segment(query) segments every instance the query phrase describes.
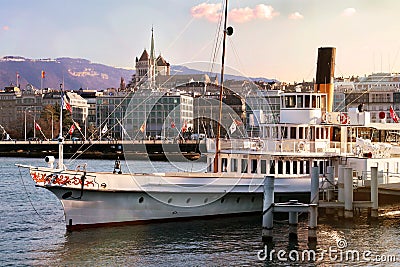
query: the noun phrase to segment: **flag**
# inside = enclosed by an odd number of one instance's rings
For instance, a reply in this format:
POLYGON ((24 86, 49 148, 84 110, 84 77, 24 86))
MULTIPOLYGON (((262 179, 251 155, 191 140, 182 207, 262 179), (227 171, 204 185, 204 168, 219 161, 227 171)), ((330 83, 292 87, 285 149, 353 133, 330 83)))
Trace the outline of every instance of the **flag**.
POLYGON ((231 134, 235 132, 237 128, 237 123, 236 125, 235 121, 233 121, 229 129, 230 129, 230 132, 231 134))
POLYGON ((80 127, 78 122, 74 121, 73 121, 76 128, 80 131, 81 131, 81 127, 80 127))
POLYGON ((107 124, 106 123, 101 132, 103 134, 105 134, 108 130, 107 124))
POLYGON ((44 79, 45 77, 45 71, 42 70, 41 73, 41 78, 44 79))
POLYGON ((140 130, 142 133, 145 131, 146 126, 145 122, 141 125, 140 130))
POLYGON ((175 128, 176 127, 174 121, 171 120, 171 128, 175 128))
POLYGON ((75 129, 75 125, 73 123, 70 128, 68 133, 70 134, 68 135, 72 135, 75 129))
POLYGON ((181 131, 184 133, 187 131, 187 121, 185 120, 182 127, 181 131))
POLYGON ((390 116, 395 123, 399 123, 399 118, 395 112, 392 106, 390 106, 390 116))
POLYGON ((35 122, 35 129, 40 131, 41 129, 41 128, 39 124, 35 122))
POLYGON ((235 119, 234 120, 234 121, 236 125, 237 126, 241 126, 243 123, 241 120, 235 119))
POLYGON ((69 111, 71 114, 72 112, 72 108, 65 95, 64 94, 63 101, 63 109, 65 109, 69 111))

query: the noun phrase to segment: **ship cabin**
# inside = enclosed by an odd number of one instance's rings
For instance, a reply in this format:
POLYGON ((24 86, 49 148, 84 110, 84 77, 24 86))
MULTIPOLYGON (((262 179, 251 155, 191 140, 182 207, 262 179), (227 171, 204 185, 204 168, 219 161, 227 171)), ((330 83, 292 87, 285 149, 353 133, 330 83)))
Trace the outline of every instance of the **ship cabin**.
MULTIPOLYGON (((330 126, 324 123, 321 118, 326 112, 326 94, 320 93, 285 93, 281 95, 280 123, 274 124, 260 124, 260 138, 254 138, 235 140, 221 140, 221 149, 219 157, 218 172, 235 173, 244 177, 248 174, 254 176, 274 175, 276 177, 302 177, 309 176, 311 167, 316 166, 320 166, 320 174, 324 174, 327 166, 332 164, 325 152, 329 151, 331 135, 330 126)), ((213 172, 213 155, 210 154, 208 158, 208 172, 213 172)), ((207 147, 208 151, 215 151, 215 147, 212 143, 211 147, 207 147)))

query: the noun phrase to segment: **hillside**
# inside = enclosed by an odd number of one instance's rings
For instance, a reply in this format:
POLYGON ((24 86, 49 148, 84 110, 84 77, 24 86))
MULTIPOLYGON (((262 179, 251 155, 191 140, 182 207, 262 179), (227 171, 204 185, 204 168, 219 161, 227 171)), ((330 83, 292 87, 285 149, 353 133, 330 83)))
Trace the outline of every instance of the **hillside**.
POLYGON ((98 89, 105 89, 111 87, 119 87, 121 76, 126 82, 130 80, 135 71, 120 68, 116 68, 108 66, 102 64, 92 63, 88 60, 82 59, 65 58, 49 59, 29 59, 22 57, 8 56, 0 59, 0 89, 11 84, 16 84, 16 73, 19 73, 19 81, 21 88, 25 88, 28 83, 32 84, 37 88, 41 88, 41 72, 45 70, 45 79, 43 79, 43 87, 58 88, 60 83, 64 80, 65 85, 65 89, 77 89, 81 88, 98 89))
MULTIPOLYGON (((16 74, 19 73, 19 82, 21 89, 25 88, 27 84, 31 84, 37 88, 41 88, 41 75, 42 69, 45 73, 45 79, 43 79, 43 88, 57 88, 64 79, 65 89, 72 90, 82 88, 95 89, 99 90, 113 87, 118 88, 122 77, 127 85, 136 71, 126 69, 113 67, 91 62, 89 60, 77 58, 38 59, 30 59, 18 56, 6 56, 0 59, 0 90, 11 84, 16 85, 17 81, 16 74)), ((184 66, 171 66, 171 75, 180 74, 199 74, 204 72, 184 66)), ((243 80, 248 78, 226 74, 225 77, 226 80, 243 80)), ((271 79, 263 78, 249 78, 254 81, 258 81, 262 80, 266 82, 272 81, 271 79)), ((212 74, 218 76, 220 74, 212 74)))

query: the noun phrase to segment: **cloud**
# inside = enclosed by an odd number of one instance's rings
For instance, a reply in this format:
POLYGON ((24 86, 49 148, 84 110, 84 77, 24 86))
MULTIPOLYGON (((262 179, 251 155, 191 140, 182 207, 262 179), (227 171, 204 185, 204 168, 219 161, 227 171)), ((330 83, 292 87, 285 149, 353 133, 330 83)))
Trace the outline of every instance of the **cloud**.
POLYGON ((5 31, 8 31, 10 29, 9 26, 6 25, 1 28, 5 31))
MULTIPOLYGON (((228 15, 229 19, 233 21, 238 23, 242 23, 250 21, 256 19, 265 19, 270 20, 279 15, 279 12, 274 11, 273 7, 262 4, 260 4, 253 8, 249 7, 237 8, 230 10, 228 15)), ((221 4, 213 4, 203 3, 198 5, 191 8, 191 15, 195 18, 204 18, 209 21, 214 22, 218 21, 221 12, 222 6, 221 4)))
POLYGON ((342 16, 344 16, 348 17, 353 16, 356 12, 355 8, 347 8, 342 12, 342 16))
POLYGON ((298 12, 295 12, 291 14, 287 17, 292 20, 296 20, 303 19, 304 17, 303 15, 298 12))
POLYGON ((217 22, 220 16, 222 5, 223 4, 213 4, 203 3, 198 5, 191 8, 191 15, 195 18, 204 18, 209 21, 213 22, 217 22))

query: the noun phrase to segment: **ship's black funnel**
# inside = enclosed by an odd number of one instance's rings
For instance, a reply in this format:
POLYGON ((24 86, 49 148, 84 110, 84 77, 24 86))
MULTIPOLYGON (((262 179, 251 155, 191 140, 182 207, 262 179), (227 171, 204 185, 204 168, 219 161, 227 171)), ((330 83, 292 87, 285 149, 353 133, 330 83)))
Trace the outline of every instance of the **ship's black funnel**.
POLYGON ((327 112, 332 112, 333 105, 334 83, 334 72, 335 64, 336 48, 332 47, 322 47, 318 49, 318 53, 317 68, 316 77, 315 92, 327 93, 327 112))

